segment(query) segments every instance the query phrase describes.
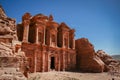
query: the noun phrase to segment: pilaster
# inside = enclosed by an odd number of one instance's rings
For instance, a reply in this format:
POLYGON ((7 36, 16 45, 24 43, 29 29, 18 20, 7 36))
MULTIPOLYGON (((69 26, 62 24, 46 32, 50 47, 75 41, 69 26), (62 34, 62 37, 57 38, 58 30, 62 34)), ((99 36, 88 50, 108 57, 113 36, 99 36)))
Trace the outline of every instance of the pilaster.
POLYGON ((52 36, 51 38, 51 32, 49 37, 50 39, 50 46, 52 46, 52 38, 51 40, 52 36))
POLYGON ((58 71, 60 71, 60 68, 61 64, 60 66, 61 62, 60 53, 58 55, 58 71))
POLYGON ((65 52, 63 52, 63 71, 65 71, 65 52))
POLYGON ((68 47, 67 48, 69 49, 69 32, 68 35, 68 46, 67 44, 68 47))
POLYGON ((43 50, 42 55, 42 72, 46 71, 44 70, 45 64, 45 52, 43 50))
POLYGON ((48 71, 50 71, 50 57, 48 53, 47 52, 48 56, 48 71))
POLYGON ((65 44, 64 39, 64 33, 62 36, 62 47, 63 49, 65 44))
POLYGON ((37 67, 37 52, 35 50, 34 55, 34 72, 36 72, 36 67, 37 69, 36 65, 37 67))
POLYGON ((43 43, 45 46, 45 39, 46 31, 46 27, 44 25, 44 36, 43 43))
POLYGON ((73 49, 75 49, 75 39, 73 39, 73 49))
POLYGON ((36 31, 35 35, 36 33, 35 37, 36 35, 36 39, 35 43, 38 44, 39 43, 38 40, 39 39, 38 36, 39 38, 38 33, 38 28, 36 23, 36 31))

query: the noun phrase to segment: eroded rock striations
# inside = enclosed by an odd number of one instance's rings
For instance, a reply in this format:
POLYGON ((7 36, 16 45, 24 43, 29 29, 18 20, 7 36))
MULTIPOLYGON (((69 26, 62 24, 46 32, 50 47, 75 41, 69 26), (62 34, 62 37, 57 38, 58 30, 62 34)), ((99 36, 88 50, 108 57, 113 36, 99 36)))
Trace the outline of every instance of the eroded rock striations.
POLYGON ((24 65, 23 63, 23 59, 25 59, 25 57, 24 52, 23 52, 19 50, 20 51, 15 51, 15 44, 16 46, 15 42, 13 45, 13 41, 17 40, 16 34, 15 23, 15 19, 14 19, 7 17, 2 7, 0 5, 0 80, 14 80, 12 79, 17 80, 26 80, 26 79, 21 71, 24 70, 22 69, 24 68, 19 66, 24 65))
POLYGON ((96 54, 105 64, 105 71, 108 71, 112 69, 113 68, 117 67, 117 66, 119 63, 120 62, 116 60, 109 55, 105 52, 102 50, 98 50, 96 53, 96 54))
POLYGON ((77 59, 77 68, 82 71, 93 72, 103 72, 104 70, 104 65, 105 65, 103 61, 98 57, 95 55, 95 53, 94 46, 87 40, 89 39, 83 38, 76 40, 76 45, 77 59))
POLYGON ((7 18, 7 17, 4 10, 0 4, 0 17, 2 17, 7 18))
POLYGON ((16 28, 15 23, 15 19, 14 19, 7 17, 1 5, 0 7, 0 41, 3 42, 7 43, 11 43, 12 39, 16 39, 17 35, 16 37, 16 29, 15 26, 16 28))

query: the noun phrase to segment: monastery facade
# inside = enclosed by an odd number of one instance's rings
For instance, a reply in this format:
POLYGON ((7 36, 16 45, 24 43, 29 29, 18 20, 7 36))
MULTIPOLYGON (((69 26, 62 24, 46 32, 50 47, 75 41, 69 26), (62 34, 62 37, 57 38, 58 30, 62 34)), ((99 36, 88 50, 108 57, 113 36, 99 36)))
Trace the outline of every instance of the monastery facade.
POLYGON ((28 63, 30 72, 46 72, 52 70, 58 71, 73 70, 76 68, 76 58, 75 43, 74 34, 75 30, 74 29, 70 29, 65 23, 58 24, 57 22, 53 21, 53 18, 51 14, 49 17, 42 14, 38 14, 34 16, 31 16, 30 13, 25 13, 22 17, 22 23, 18 24, 17 27, 17 35, 19 40, 23 42, 22 43, 21 47, 22 51, 24 51, 26 56, 28 60, 28 63))

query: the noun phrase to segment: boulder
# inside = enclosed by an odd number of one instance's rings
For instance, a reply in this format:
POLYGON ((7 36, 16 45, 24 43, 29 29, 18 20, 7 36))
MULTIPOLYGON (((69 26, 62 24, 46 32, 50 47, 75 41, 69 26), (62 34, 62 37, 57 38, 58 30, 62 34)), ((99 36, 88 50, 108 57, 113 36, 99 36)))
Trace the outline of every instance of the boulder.
POLYGON ((79 39, 78 38, 75 42, 76 46, 77 58, 77 66, 78 70, 82 71, 91 72, 103 72, 104 70, 104 63, 100 58, 95 55, 95 53, 94 46, 87 40, 89 39, 83 38, 79 39))

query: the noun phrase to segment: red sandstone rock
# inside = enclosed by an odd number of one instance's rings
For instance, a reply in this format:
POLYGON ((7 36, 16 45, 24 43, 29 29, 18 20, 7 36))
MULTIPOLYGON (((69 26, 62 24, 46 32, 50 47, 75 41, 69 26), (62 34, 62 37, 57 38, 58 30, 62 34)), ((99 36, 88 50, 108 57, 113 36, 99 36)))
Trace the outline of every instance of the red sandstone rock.
POLYGON ((25 57, 24 52, 15 50, 15 45, 16 43, 13 44, 13 42, 17 39, 16 32, 15 24, 15 20, 6 16, 4 11, 2 7, 0 5, 0 80, 8 80, 8 77, 11 80, 13 80, 13 78, 16 77, 15 80, 20 80, 18 79, 26 80, 26 79, 22 73, 22 69, 23 71, 24 69, 23 67, 25 66, 24 62, 25 64, 25 59, 24 61, 25 57), (12 69, 14 70, 11 70, 12 69), (14 76, 13 75, 14 73, 14 76))
POLYGON ((104 70, 104 63, 100 58, 95 55, 94 46, 87 40, 89 39, 83 38, 76 40, 76 45, 77 59, 77 65, 78 69, 82 71, 95 72, 103 72, 104 70))
POLYGON ((16 39, 17 38, 16 34, 16 32, 15 28, 16 30, 15 25, 15 19, 14 19, 7 17, 2 7, 0 5, 0 42, 3 41, 3 37, 2 39, 3 35, 5 39, 5 35, 7 39, 7 37, 10 38, 12 37, 12 39, 16 39))
POLYGON ((0 57, 4 57, 13 56, 13 53, 11 48, 10 45, 4 44, 6 43, 1 42, 0 45, 0 57))
MULTIPOLYGON (((92 44, 86 39, 84 38, 76 40, 76 51, 75 53, 74 34, 74 30, 69 28, 65 23, 57 24, 59 23, 52 21, 54 20, 52 15, 51 15, 48 17, 42 14, 38 14, 32 17, 29 13, 26 13, 22 18, 22 23, 18 25, 17 30, 18 39, 21 41, 25 42, 23 43, 22 44, 22 49, 24 52, 20 51, 21 45, 16 45, 15 50, 12 49, 14 48, 7 45, 8 43, 12 44, 12 40, 14 39, 16 34, 15 29, 16 31, 15 24, 15 20, 6 16, 4 11, 0 5, 0 42, 4 42, 5 43, 0 43, 0 58, 0 62, 5 61, 6 58, 9 61, 3 62, 8 64, 10 60, 11 61, 16 63, 16 61, 21 60, 21 62, 19 62, 21 67, 19 68, 22 68, 26 66, 26 64, 24 64, 26 60, 25 55, 26 53, 26 55, 28 59, 29 65, 31 72, 38 71, 38 72, 45 71, 49 71, 50 69, 51 64, 53 63, 55 64, 51 66, 54 66, 55 70, 59 71, 62 70, 70 70, 75 68, 76 61, 78 69, 85 71, 94 72, 103 72, 103 71, 105 67, 105 71, 109 65, 115 65, 113 64, 117 62, 116 61, 102 51, 99 51, 95 54, 94 48, 92 44), (76 52, 77 54, 77 62, 76 59, 76 52), (12 59, 13 55, 15 59, 12 59), (52 62, 52 58, 54 59, 52 62)), ((25 74, 27 74, 28 70, 24 70, 25 74)))
POLYGON ((4 11, 4 10, 0 4, 0 17, 2 17, 6 18, 7 17, 4 11))
MULTIPOLYGON (((54 21, 53 17, 51 14, 49 17, 42 14, 38 14, 34 16, 31 17, 30 14, 27 13, 23 15, 22 19, 22 23, 17 25, 17 30, 18 40, 22 41, 22 43, 21 47, 22 51, 24 51, 26 56, 28 60, 29 71, 32 72, 42 72, 49 71, 53 69, 57 71, 71 70, 75 69, 76 65, 76 55, 75 46, 74 33, 74 29, 69 29, 71 28, 64 23, 58 24, 58 23, 54 21)), ((17 50, 17 45, 16 48, 17 50)))
POLYGON ((96 54, 105 64, 105 71, 107 71, 111 69, 111 67, 115 67, 119 62, 111 57, 111 56, 106 53, 102 50, 98 50, 96 53, 96 54))

